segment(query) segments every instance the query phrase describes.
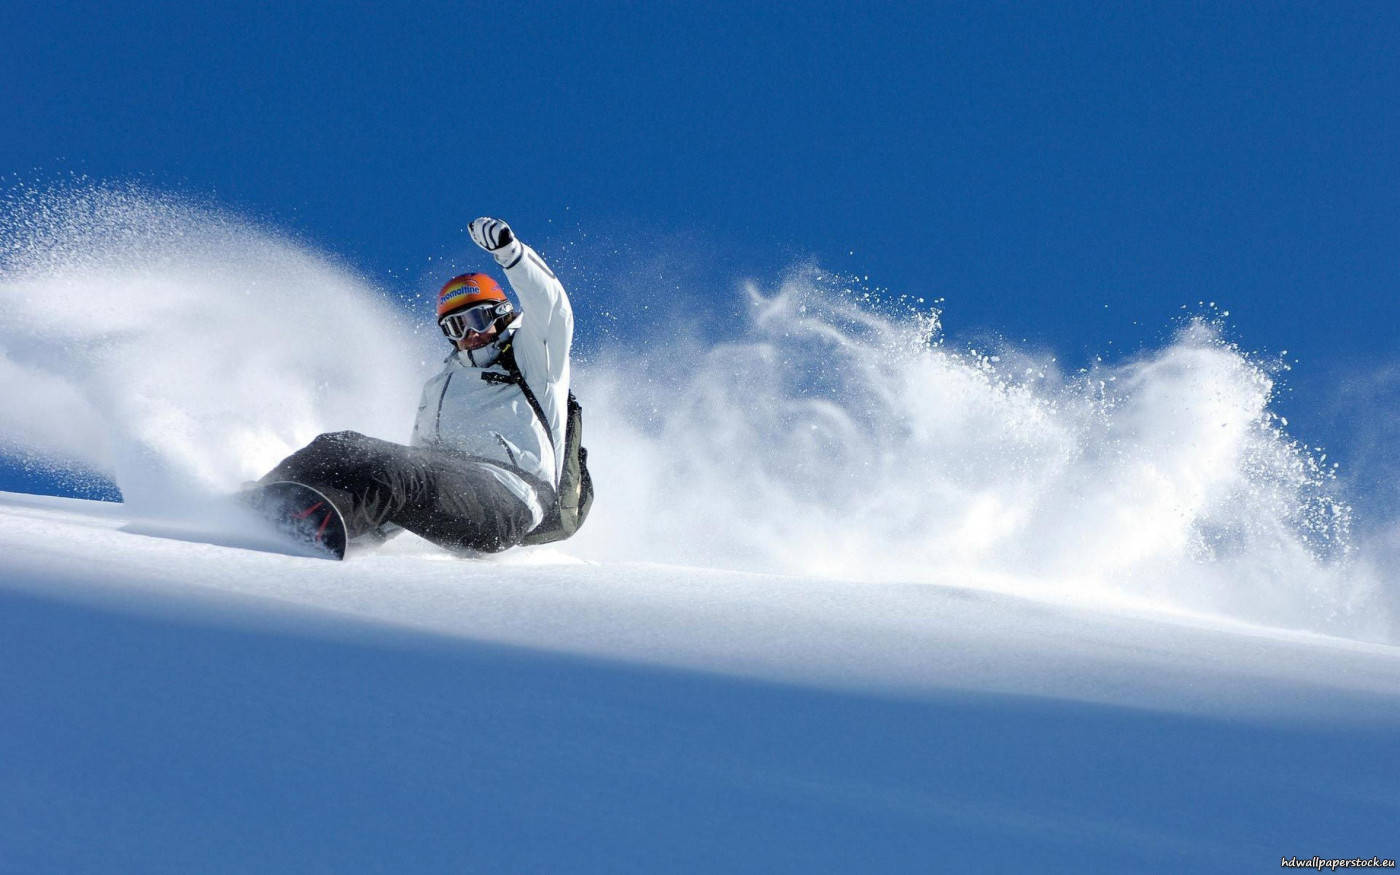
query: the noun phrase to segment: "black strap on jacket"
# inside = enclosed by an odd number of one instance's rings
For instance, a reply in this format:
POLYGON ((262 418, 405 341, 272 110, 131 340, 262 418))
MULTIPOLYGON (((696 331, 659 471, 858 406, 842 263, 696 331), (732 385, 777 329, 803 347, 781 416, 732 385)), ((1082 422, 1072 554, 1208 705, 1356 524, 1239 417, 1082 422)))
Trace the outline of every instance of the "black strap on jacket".
POLYGON ((513 384, 518 385, 534 413, 544 427, 553 452, 558 452, 548 418, 534 393, 520 371, 515 359, 512 344, 507 344, 501 349, 497 363, 508 372, 503 374, 494 371, 482 370, 480 375, 482 380, 494 384, 513 384))

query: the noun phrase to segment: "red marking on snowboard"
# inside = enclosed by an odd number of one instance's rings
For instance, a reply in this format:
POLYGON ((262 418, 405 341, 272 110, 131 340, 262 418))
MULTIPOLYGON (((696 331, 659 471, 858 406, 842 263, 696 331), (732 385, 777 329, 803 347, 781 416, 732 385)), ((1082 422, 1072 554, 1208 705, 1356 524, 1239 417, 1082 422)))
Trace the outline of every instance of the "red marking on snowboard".
POLYGON ((328 498, 313 487, 291 481, 277 481, 259 486, 243 494, 249 505, 276 527, 278 532, 293 542, 313 548, 326 558, 343 559, 348 539, 348 535, 342 514, 328 498))

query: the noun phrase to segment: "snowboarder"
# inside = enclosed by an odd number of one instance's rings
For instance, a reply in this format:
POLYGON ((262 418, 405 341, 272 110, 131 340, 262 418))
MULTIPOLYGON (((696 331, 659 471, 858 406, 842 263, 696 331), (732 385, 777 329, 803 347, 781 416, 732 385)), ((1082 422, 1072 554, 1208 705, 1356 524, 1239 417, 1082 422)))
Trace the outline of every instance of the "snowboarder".
POLYGON ((574 410, 569 393, 573 314, 562 284, 538 254, 516 237, 504 221, 482 217, 469 225, 470 238, 501 265, 521 305, 518 310, 493 278, 483 273, 466 273, 449 280, 438 293, 436 313, 439 326, 454 348, 441 371, 424 386, 410 445, 397 444, 351 431, 323 434, 280 463, 259 482, 291 481, 308 485, 330 499, 343 516, 348 538, 403 528, 448 549, 493 552, 515 546, 546 520, 558 520, 557 492, 570 448, 578 458, 576 428, 565 431, 574 410))

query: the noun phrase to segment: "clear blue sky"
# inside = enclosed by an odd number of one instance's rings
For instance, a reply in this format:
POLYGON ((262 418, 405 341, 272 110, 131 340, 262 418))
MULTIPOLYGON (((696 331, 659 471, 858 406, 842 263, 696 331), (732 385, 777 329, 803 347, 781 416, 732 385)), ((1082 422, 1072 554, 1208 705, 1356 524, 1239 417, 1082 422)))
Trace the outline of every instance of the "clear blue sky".
POLYGON ((1340 427, 1327 399, 1344 375, 1394 361, 1400 335, 1400 3, 1094 3, 826 4, 108 3, 6 3, 0 10, 0 173, 26 180, 75 172, 209 197, 337 251, 384 286, 416 292, 427 257, 460 249, 463 224, 477 213, 501 214, 543 245, 540 228, 700 238, 721 285, 746 274, 768 278, 802 255, 899 292, 946 298, 950 330, 990 330, 1060 352, 1068 362, 1162 342, 1184 303, 1219 301, 1243 346, 1298 358, 1292 416, 1325 440, 1340 427))

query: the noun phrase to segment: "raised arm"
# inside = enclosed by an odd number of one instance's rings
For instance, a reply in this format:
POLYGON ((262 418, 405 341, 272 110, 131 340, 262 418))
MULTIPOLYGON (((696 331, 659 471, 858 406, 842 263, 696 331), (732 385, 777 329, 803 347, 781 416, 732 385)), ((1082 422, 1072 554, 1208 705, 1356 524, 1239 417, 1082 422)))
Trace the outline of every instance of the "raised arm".
POLYGON ((484 217, 473 221, 469 227, 470 236, 477 244, 490 253, 504 270, 524 314, 516 336, 516 343, 538 343, 546 349, 551 379, 560 379, 565 372, 573 336, 573 316, 570 301, 561 283, 539 255, 533 249, 516 238, 508 225, 500 220, 484 217))

